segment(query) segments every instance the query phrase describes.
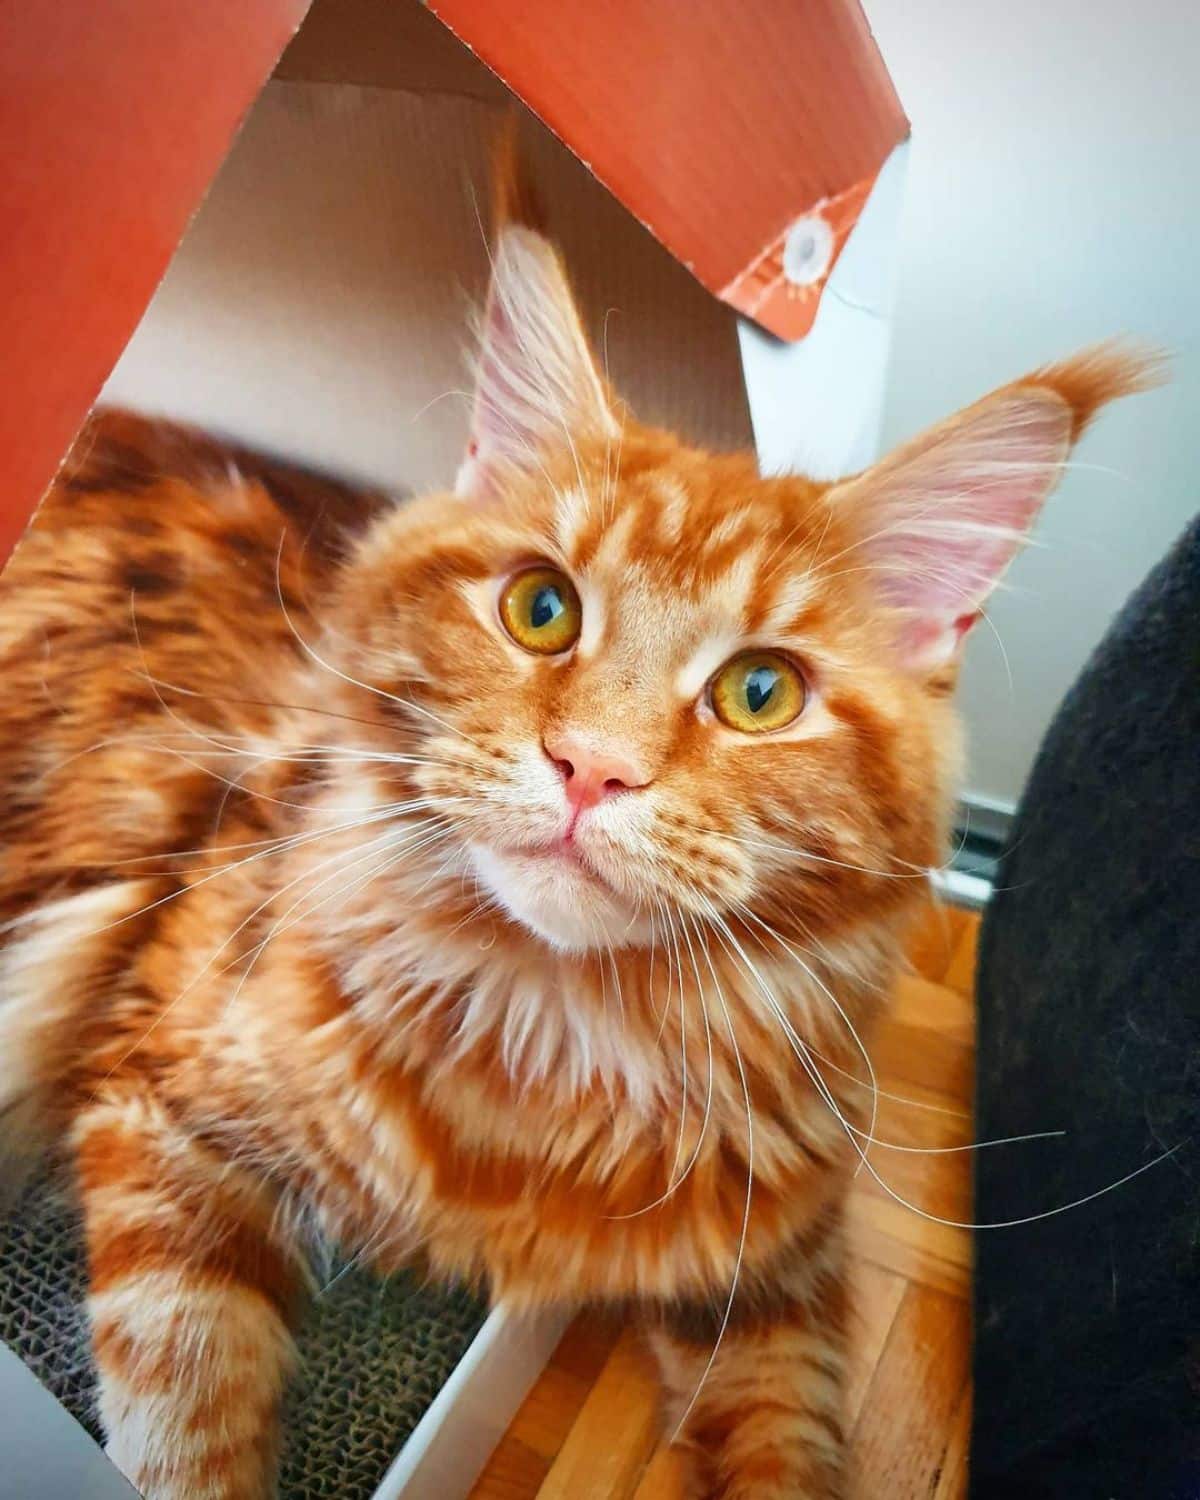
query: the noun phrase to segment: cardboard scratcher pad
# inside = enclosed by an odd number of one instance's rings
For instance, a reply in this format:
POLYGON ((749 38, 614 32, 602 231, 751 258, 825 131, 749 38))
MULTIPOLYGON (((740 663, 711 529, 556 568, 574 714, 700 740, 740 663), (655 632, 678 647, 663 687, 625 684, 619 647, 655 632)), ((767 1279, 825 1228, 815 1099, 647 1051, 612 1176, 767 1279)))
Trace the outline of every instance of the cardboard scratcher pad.
MULTIPOLYGON (((370 1500, 385 1471, 463 1355, 487 1313, 483 1304, 464 1291, 434 1289, 405 1272, 383 1281, 355 1268, 339 1273, 335 1267, 325 1292, 314 1301, 297 1336, 302 1365, 286 1396, 280 1500, 370 1500)), ((32 1186, 0 1225, 0 1336, 77 1420, 99 1439, 84 1306, 85 1270, 78 1221, 68 1196, 47 1180, 32 1186)))

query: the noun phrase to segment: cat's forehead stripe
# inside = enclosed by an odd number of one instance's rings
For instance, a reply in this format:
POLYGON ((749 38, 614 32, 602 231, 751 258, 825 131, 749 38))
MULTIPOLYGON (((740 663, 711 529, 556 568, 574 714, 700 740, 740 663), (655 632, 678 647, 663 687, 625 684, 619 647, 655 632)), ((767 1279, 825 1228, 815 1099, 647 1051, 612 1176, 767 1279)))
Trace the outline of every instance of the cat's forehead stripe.
POLYGON ((755 531, 747 509, 740 507, 724 515, 702 540, 701 545, 705 551, 717 551, 727 543, 743 544, 749 542, 755 531))
POLYGON ((814 608, 820 613, 821 579, 812 572, 811 539, 794 495, 760 493, 746 474, 734 474, 728 484, 713 487, 691 473, 663 466, 623 465, 619 454, 610 454, 607 463, 596 459, 581 476, 563 473, 555 490, 551 525, 555 556, 571 573, 585 598, 579 655, 597 659, 632 627, 644 646, 664 662, 686 697, 718 646, 710 644, 785 645, 810 634, 814 608))
POLYGON ((607 616, 605 593, 587 576, 578 580, 578 588, 582 610, 582 625, 576 653, 585 660, 594 656, 602 646, 605 635, 607 616))
POLYGON ((581 531, 590 518, 591 505, 589 493, 581 487, 575 486, 557 491, 554 515, 555 535, 561 554, 568 557, 575 551, 581 531))
POLYGON ((795 633, 798 621, 808 613, 816 598, 818 585, 809 568, 799 571, 779 568, 775 577, 762 577, 757 602, 762 618, 756 620, 752 628, 766 636, 784 638, 795 633))
POLYGON ((661 539, 667 546, 677 546, 684 542, 689 504, 687 492, 681 482, 668 474, 657 478, 655 486, 660 504, 658 528, 661 539))
POLYGON ((735 653, 741 639, 737 634, 713 635, 687 660, 676 676, 674 686, 675 694, 684 701, 697 698, 715 672, 735 653))

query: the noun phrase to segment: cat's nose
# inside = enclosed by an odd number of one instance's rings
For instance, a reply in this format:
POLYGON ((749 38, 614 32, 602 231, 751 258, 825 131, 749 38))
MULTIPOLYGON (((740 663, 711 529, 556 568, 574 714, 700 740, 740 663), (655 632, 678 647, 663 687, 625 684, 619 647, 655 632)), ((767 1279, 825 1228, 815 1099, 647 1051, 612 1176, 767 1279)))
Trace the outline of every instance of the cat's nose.
POLYGON ((578 810, 595 805, 609 795, 644 786, 652 779, 635 756, 620 746, 588 740, 575 731, 565 730, 547 734, 543 742, 546 753, 555 764, 563 778, 565 791, 570 804, 578 810))

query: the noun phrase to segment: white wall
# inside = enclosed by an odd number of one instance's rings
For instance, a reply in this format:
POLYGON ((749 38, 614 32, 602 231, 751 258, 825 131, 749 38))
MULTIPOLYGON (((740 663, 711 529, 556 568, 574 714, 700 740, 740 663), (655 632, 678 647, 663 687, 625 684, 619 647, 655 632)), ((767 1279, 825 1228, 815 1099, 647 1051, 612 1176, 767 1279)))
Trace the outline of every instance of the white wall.
POLYGON ((970 648, 962 695, 971 730, 970 791, 1003 801, 1015 800, 1053 709, 1119 605, 1200 503, 1200 10, 1190 0, 863 0, 913 128, 884 439, 886 447, 1015 375, 1090 341, 1127 331, 1176 352, 1172 387, 1111 407, 1077 451, 1077 465, 1049 504, 1036 547, 1020 558, 989 612, 1011 664, 1012 690, 997 639, 981 625, 970 648))

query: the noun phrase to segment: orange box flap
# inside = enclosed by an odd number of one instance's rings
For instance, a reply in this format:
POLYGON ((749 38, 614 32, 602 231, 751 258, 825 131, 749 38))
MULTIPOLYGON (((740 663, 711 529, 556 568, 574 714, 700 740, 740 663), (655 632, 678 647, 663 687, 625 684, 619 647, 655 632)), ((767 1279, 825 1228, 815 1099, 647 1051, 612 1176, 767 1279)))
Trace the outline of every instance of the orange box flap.
MULTIPOLYGON (((909 128, 856 0, 433 0, 429 8, 527 104, 706 288, 780 337, 798 339, 811 326, 822 287, 885 159, 909 128), (820 274, 791 275, 810 238, 820 274)), ((0 123, 6 144, 0 187, 0 328, 11 385, 0 413, 0 559, 15 541, 151 296, 247 110, 306 12, 307 0, 111 0, 61 0, 55 5, 14 7, 0 54, 0 123)))
POLYGON ((619 199, 711 292, 783 339, 797 340, 813 325, 820 292, 884 162, 910 128, 857 0, 504 0, 427 0, 431 9, 537 114, 619 199), (803 219, 797 265, 787 232, 803 219))
POLYGON ((0 409, 0 562, 11 549, 158 284, 187 224, 225 155, 241 118, 307 10, 307 0, 135 0, 58 0, 53 4, 9 7, 0 54, 0 137, 5 141, 0 179, 0 326, 8 381, 0 409))

